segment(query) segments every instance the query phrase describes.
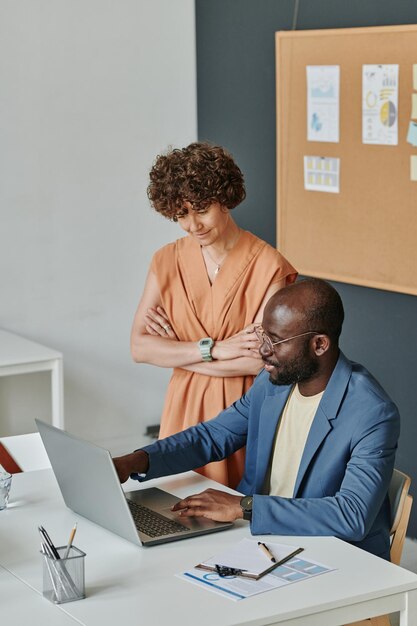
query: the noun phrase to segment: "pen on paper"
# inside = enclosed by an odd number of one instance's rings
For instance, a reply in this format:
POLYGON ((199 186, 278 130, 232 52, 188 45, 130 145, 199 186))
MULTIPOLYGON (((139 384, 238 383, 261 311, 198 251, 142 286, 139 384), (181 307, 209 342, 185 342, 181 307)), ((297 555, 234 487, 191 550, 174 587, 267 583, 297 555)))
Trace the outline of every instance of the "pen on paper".
POLYGON ((276 563, 276 560, 274 556, 269 549, 265 543, 261 542, 258 541, 258 545, 259 547, 270 560, 274 563, 276 563))
POLYGON ((64 559, 68 558, 73 541, 77 528, 77 523, 75 523, 73 528, 72 528, 68 542, 64 555, 64 559))

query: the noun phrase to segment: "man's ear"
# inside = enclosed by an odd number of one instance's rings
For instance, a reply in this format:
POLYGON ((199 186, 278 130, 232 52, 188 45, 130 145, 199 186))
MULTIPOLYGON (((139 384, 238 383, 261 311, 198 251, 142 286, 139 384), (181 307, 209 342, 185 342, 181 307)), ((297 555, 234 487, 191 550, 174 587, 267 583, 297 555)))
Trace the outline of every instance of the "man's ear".
POLYGON ((329 349, 331 344, 330 339, 327 335, 323 334, 317 334, 313 339, 313 346, 316 356, 322 356, 329 349))

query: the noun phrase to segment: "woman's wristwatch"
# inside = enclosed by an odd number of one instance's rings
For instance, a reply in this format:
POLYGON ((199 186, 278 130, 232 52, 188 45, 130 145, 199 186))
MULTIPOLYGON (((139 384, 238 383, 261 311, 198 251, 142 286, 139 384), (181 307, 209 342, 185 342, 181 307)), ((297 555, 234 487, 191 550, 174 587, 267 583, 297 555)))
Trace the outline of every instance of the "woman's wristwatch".
POLYGON ((243 496, 240 501, 240 506, 242 510, 243 514, 243 519, 251 522, 252 516, 253 497, 251 496, 243 496))
POLYGON ((208 337, 207 338, 203 338, 198 341, 198 345, 201 355, 202 360, 205 361, 212 361, 213 359, 212 355, 211 354, 211 350, 214 344, 214 340, 212 338, 208 337))

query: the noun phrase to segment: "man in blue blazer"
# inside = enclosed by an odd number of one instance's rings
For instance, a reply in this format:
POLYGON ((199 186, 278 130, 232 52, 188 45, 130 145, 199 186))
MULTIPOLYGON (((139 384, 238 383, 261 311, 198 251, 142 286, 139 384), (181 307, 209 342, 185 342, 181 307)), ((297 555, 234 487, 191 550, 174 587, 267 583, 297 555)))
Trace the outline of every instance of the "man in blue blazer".
POLYGON ((306 279, 280 290, 267 303, 261 328, 257 329, 264 368, 248 392, 230 407, 211 420, 114 460, 115 467, 122 483, 130 476, 143 480, 186 471, 226 457, 246 445, 246 458, 244 476, 238 488, 244 497, 210 489, 182 500, 175 508, 183 516, 202 516, 219 521, 232 521, 242 517, 249 520, 252 534, 303 535, 330 535, 338 537, 389 560, 390 509, 387 493, 393 469, 399 431, 399 416, 397 408, 377 382, 365 368, 348 360, 339 350, 338 341, 344 317, 343 307, 339 294, 331 285, 319 279, 306 279))

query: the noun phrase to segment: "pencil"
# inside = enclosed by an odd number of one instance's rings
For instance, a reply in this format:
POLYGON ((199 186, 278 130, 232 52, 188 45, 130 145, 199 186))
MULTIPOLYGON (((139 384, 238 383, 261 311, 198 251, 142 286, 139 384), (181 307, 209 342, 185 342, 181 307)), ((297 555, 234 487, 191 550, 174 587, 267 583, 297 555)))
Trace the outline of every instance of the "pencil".
POLYGON ((70 535, 66 549, 63 557, 64 559, 68 558, 73 541, 77 528, 77 523, 75 523, 70 533, 70 535))

